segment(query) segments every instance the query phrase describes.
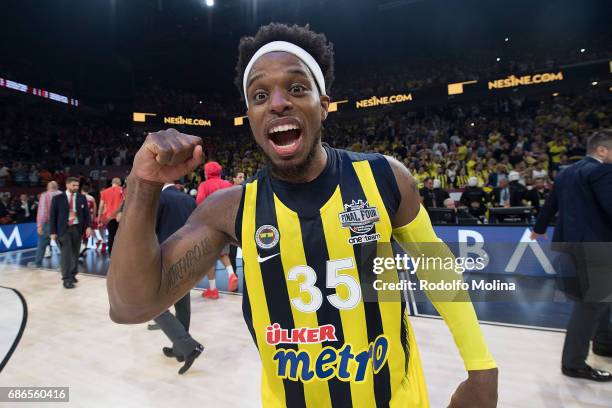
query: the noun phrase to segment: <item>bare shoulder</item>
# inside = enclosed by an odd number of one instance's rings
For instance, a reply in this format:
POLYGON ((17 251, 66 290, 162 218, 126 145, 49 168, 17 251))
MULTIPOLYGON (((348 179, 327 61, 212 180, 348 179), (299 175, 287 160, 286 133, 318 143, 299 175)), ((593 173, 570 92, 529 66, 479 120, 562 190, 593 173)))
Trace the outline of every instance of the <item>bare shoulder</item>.
POLYGON ((396 214, 392 221, 393 228, 406 225, 414 219, 419 212, 420 204, 420 198, 417 181, 403 164, 393 157, 385 156, 393 172, 399 190, 401 195, 401 200, 400 205, 396 214))
POLYGON ((194 223, 197 225, 205 224, 214 228, 214 229, 224 233, 235 243, 237 240, 235 234, 235 221, 238 212, 243 191, 243 186, 233 186, 228 188, 216 191, 197 207, 187 223, 194 223))
POLYGON ((393 157, 389 156, 384 156, 390 166, 392 170, 401 193, 403 197, 405 192, 409 193, 412 192, 418 192, 418 182, 412 175, 408 169, 405 165, 393 157))

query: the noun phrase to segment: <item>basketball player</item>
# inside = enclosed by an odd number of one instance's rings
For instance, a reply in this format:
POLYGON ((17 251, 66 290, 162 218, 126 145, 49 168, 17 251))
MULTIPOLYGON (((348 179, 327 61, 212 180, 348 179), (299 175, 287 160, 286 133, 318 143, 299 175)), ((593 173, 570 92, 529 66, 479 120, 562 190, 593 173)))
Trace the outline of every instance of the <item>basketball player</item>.
MULTIPOLYGON (((302 27, 271 24, 260 28, 256 36, 241 39, 236 81, 244 97, 252 134, 267 158, 267 166, 243 186, 236 186, 218 191, 197 208, 185 226, 159 246, 154 234, 155 212, 163 183, 187 174, 202 161, 201 139, 171 129, 150 134, 134 158, 124 217, 117 236, 117 246, 107 280, 111 320, 120 323, 143 323, 162 312, 200 281, 205 271, 214 263, 222 247, 231 241, 242 247, 245 270, 243 309, 245 320, 262 360, 262 401, 264 407, 372 407, 376 406, 429 407, 428 397, 416 342, 403 302, 364 301, 360 283, 372 278, 372 270, 363 266, 362 249, 371 243, 390 242, 392 236, 399 242, 439 242, 420 200, 416 181, 399 161, 377 154, 360 154, 334 149, 321 143, 322 123, 327 117, 330 100, 328 91, 333 79, 333 50, 325 36, 302 27), (355 210, 365 210, 370 223, 352 224, 350 215, 342 224, 340 214, 355 210), (373 242, 361 245, 366 236, 373 242)), ((488 408, 497 406, 497 367, 487 348, 471 302, 433 302, 453 334, 469 376, 451 397, 450 408, 488 408)))

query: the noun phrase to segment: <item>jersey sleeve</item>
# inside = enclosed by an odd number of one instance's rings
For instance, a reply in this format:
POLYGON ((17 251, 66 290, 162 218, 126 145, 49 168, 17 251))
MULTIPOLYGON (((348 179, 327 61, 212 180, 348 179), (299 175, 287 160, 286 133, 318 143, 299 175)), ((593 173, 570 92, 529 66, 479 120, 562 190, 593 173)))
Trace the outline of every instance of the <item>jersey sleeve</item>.
MULTIPOLYGON (((482 370, 496 368, 496 363, 490 353, 479 325, 475 311, 467 292, 462 290, 453 291, 425 291, 428 297, 449 328, 463 360, 466 370, 482 370)), ((428 215, 422 204, 416 218, 408 224, 394 229, 393 234, 398 243, 410 254, 417 254, 432 258, 440 257, 444 259, 454 256, 446 244, 437 237, 433 229, 428 215)), ((461 276, 452 269, 446 269, 441 265, 434 262, 432 268, 418 268, 417 273, 418 279, 424 279, 430 282, 462 280, 461 276)))

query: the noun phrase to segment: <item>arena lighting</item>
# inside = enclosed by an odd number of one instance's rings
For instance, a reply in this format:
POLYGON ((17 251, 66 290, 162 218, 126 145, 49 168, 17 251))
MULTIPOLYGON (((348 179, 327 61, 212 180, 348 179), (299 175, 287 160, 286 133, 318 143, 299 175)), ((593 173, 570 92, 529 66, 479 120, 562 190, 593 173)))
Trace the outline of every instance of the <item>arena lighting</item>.
POLYGON ((583 48, 579 50, 581 51, 579 52, 584 53, 586 50, 587 49, 583 48))
POLYGON ((502 59, 499 57, 497 57, 496 60, 498 62, 502 59))
POLYGON ((205 4, 207 5, 205 6, 212 7, 214 6, 214 0, 206 0, 205 4))
POLYGON ((594 86, 595 86, 599 83, 597 81, 593 81, 591 84, 594 86))
POLYGON ((555 97, 558 96, 560 95, 558 94, 560 93, 556 92, 551 95, 555 97))
POLYGON ((507 37, 505 37, 504 41, 507 42, 509 41, 509 38, 507 37))
POLYGON ((30 94, 44 98, 54 100, 54 101, 74 106, 79 106, 79 100, 48 91, 44 89, 40 88, 35 88, 28 85, 19 83, 8 79, 0 78, 0 87, 8 88, 13 90, 30 94))

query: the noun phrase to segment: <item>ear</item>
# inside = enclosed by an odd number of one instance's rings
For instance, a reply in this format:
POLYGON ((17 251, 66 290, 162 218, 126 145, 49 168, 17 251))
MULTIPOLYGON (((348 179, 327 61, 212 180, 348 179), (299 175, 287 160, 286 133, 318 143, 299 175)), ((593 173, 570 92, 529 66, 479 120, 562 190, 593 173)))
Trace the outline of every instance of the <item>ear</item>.
POLYGON ((328 115, 328 111, 330 102, 330 100, 329 96, 325 95, 320 95, 321 116, 321 120, 323 123, 326 119, 328 115))

